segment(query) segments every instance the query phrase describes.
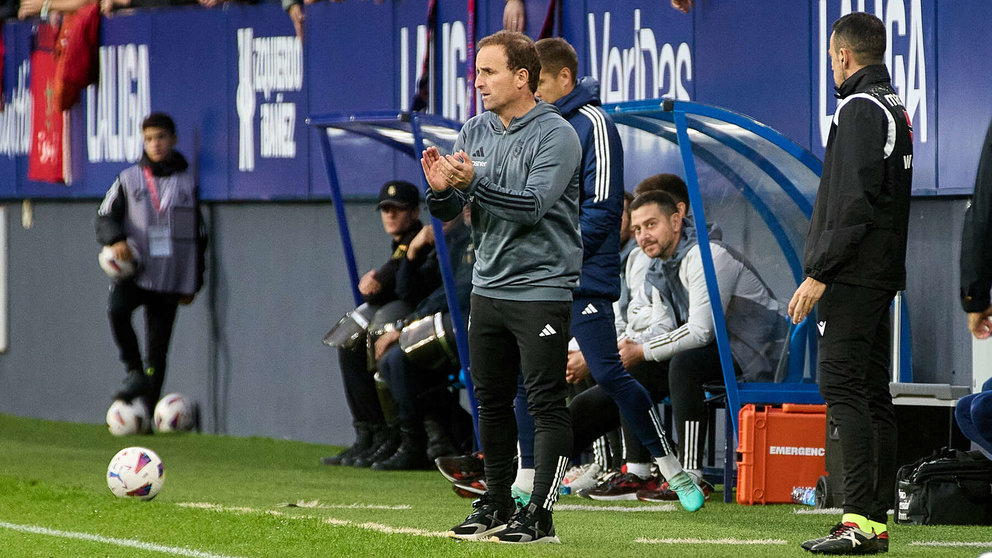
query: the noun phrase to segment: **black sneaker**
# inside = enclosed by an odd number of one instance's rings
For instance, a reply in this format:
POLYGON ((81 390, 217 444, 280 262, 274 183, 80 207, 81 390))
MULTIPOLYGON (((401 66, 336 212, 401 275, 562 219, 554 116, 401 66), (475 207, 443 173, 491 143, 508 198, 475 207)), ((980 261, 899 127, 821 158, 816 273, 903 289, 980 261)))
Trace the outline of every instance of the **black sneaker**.
POLYGON ((474 511, 460 524, 451 528, 447 533, 448 537, 464 540, 483 540, 505 529, 515 510, 512 500, 508 500, 504 506, 500 506, 486 493, 472 503, 474 511))
POLYGON ((855 523, 840 523, 833 528, 828 536, 823 538, 804 542, 801 546, 814 554, 848 555, 854 555, 875 554, 879 552, 878 539, 873 533, 862 531, 855 523))
POLYGON ((515 544, 523 544, 546 543, 560 544, 561 542, 556 535, 551 512, 539 507, 532 503, 517 512, 505 529, 498 532, 488 539, 492 542, 515 544))

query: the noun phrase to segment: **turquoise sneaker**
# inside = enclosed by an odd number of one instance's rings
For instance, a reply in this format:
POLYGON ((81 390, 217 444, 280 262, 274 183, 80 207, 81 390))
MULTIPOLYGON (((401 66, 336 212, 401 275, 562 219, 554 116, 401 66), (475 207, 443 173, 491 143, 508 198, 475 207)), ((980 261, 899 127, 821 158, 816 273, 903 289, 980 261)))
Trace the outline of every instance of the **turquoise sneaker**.
POLYGON ((531 493, 527 492, 520 488, 515 485, 511 485, 511 495, 517 505, 517 509, 521 509, 527 506, 530 500, 531 493))
POLYGON ((681 505, 686 511, 693 512, 703 507, 705 500, 705 496, 687 472, 682 471, 669 480, 669 486, 677 495, 681 505))

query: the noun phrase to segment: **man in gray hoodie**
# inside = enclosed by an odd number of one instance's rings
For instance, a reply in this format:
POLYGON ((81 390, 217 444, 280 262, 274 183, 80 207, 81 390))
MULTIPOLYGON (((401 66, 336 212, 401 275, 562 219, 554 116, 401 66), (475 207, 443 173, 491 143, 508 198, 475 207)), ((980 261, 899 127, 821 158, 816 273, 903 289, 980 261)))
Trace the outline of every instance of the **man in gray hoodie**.
POLYGON ((475 511, 448 533, 454 538, 518 543, 557 542, 551 512, 572 449, 571 428, 567 407, 565 371, 573 288, 577 287, 582 260, 582 244, 579 226, 579 166, 582 152, 577 134, 554 106, 534 100, 541 67, 533 41, 521 33, 502 31, 481 40, 476 60, 476 87, 487 111, 465 123, 450 154, 442 157, 435 147, 424 151, 421 162, 431 189, 426 196, 431 213, 445 221, 459 216, 463 204, 472 203, 472 225, 476 251, 469 327, 470 369, 479 405, 479 437, 484 454, 488 492, 473 504, 475 511), (518 374, 523 375, 529 410, 535 421, 535 485, 529 505, 516 513, 510 487, 514 479, 517 436, 513 407, 518 374))

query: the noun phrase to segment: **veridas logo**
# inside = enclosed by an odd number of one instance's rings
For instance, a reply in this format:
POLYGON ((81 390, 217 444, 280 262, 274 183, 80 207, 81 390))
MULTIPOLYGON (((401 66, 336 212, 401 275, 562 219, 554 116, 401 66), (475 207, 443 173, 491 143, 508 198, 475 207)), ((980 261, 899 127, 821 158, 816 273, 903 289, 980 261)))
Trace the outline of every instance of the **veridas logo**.
POLYGON ((773 446, 769 446, 769 455, 802 456, 806 456, 821 457, 825 455, 825 448, 821 447, 784 446, 773 446))

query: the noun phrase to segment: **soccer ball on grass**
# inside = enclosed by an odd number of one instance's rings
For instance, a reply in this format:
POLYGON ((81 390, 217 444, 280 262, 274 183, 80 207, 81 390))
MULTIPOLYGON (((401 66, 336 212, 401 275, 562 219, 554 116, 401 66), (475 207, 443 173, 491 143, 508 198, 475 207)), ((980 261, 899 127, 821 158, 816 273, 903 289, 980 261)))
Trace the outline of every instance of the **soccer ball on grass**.
POLYGON ((121 450, 112 458, 107 471, 107 483, 109 488, 117 497, 150 500, 158 494, 164 484, 165 476, 162 461, 154 451, 141 447, 129 447, 121 450))
POLYGON ((120 436, 147 433, 151 427, 147 408, 140 398, 136 398, 130 403, 120 400, 115 400, 107 411, 106 422, 110 433, 116 436, 120 436))
POLYGON ((196 423, 198 409, 195 403, 181 393, 172 393, 163 397, 156 405, 153 416, 153 426, 156 432, 187 431, 193 430, 196 423))

